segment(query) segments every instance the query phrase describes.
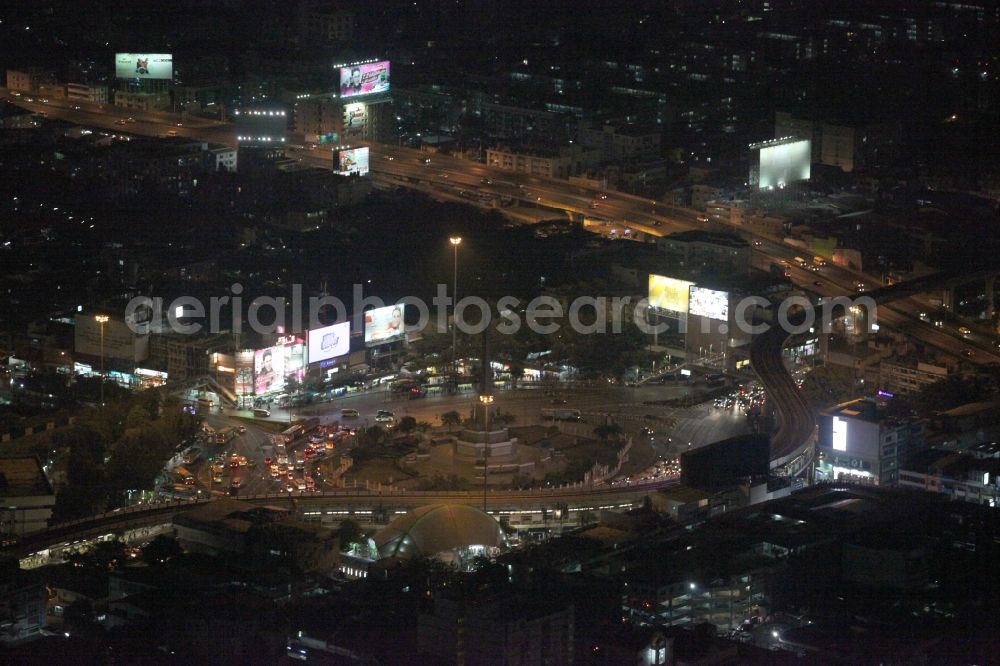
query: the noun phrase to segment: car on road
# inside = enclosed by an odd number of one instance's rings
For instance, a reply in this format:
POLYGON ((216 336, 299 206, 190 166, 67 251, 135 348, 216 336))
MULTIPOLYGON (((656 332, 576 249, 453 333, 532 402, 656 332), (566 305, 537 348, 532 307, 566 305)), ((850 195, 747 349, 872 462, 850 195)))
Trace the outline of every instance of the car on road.
POLYGON ((263 461, 265 466, 271 467, 270 466, 272 465, 273 461, 270 457, 265 457, 263 461))
POLYGON ((395 417, 393 412, 388 410, 378 410, 377 414, 375 418, 375 422, 387 427, 391 427, 395 422, 395 417))
POLYGON ((358 418, 360 415, 357 409, 341 409, 340 414, 342 418, 358 418))
POLYGON ((969 358, 973 358, 975 355, 974 351, 970 349, 966 348, 961 350, 961 355, 964 357, 969 358))
POLYGON ((240 425, 242 426, 238 426, 237 430, 239 434, 244 435, 242 434, 246 434, 247 430, 246 426, 240 425))
POLYGON ((963 326, 958 328, 958 332, 964 337, 968 337, 972 332, 969 328, 963 326))
POLYGON ((270 413, 269 410, 260 408, 253 409, 253 414, 255 417, 266 418, 270 417, 270 413))
POLYGON ((813 285, 818 287, 822 287, 823 286, 823 282, 818 280, 813 282, 813 285))

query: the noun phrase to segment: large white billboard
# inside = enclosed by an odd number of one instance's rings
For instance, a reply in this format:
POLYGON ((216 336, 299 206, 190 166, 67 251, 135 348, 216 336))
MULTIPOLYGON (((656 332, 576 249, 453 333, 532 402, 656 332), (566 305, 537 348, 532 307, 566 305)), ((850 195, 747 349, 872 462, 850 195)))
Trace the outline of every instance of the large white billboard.
POLYGON ((369 156, 370 151, 368 147, 359 147, 361 148, 345 149, 341 150, 336 153, 334 158, 337 165, 336 171, 341 175, 357 175, 362 176, 368 174, 370 169, 369 156))
POLYGON ((714 290, 695 286, 691 286, 689 294, 689 314, 706 317, 710 319, 728 321, 729 297, 728 292, 714 290))
POLYGON ((758 189, 764 189, 779 188, 791 183, 810 179, 811 143, 807 138, 803 140, 779 143, 770 146, 766 145, 759 148, 759 172, 758 189))
POLYGON ((648 280, 648 301, 649 307, 655 310, 684 314, 688 313, 689 301, 689 290, 695 283, 654 274, 650 274, 648 280))
POLYGON ((837 451, 847 452, 848 425, 847 421, 838 416, 834 416, 832 424, 832 448, 837 451))
POLYGON ((173 80, 172 54, 119 53, 115 54, 115 74, 118 79, 136 79, 173 80))
POLYGON ((308 363, 315 363, 346 355, 350 349, 350 327, 349 322, 343 322, 332 325, 308 331, 308 363))
POLYGON ((366 345, 371 346, 392 342, 403 338, 405 334, 403 315, 404 305, 391 305, 385 307, 369 310, 364 313, 364 337, 366 345))
POLYGON ((105 359, 117 359, 138 362, 146 360, 149 354, 149 334, 137 334, 123 321, 110 318, 103 325, 103 342, 102 338, 102 324, 96 320, 95 316, 81 314, 74 317, 74 349, 76 353, 96 358, 103 355, 105 359))

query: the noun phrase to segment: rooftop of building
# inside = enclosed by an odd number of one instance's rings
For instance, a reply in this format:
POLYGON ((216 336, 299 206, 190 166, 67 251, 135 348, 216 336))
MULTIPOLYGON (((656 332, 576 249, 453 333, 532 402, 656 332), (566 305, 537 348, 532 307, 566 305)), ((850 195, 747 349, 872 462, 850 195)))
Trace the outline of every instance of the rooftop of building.
POLYGON ((708 500, 712 495, 701 490, 681 485, 656 491, 657 496, 668 500, 683 503, 690 503, 708 500))
POLYGON ((988 401, 981 401, 969 403, 941 412, 942 415, 950 417, 963 417, 968 416, 983 415, 1000 411, 1000 400, 990 400, 988 401))
POLYGON ((627 123, 617 123, 607 122, 602 125, 592 126, 591 129, 612 132, 616 134, 628 136, 639 136, 658 135, 662 134, 662 130, 654 125, 646 125, 627 123))
POLYGON ((869 398, 858 398, 823 410, 822 414, 829 416, 836 416, 874 423, 878 423, 881 421, 877 403, 873 400, 869 398))
POLYGON ((54 495, 53 490, 38 458, 34 456, 13 456, 9 457, 0 457, 0 497, 6 498, 54 495))
POLYGON ((637 535, 633 532, 604 525, 598 525, 584 530, 577 533, 579 537, 596 541, 605 547, 616 547, 636 539, 637 535))
POLYGON ((993 441, 987 442, 984 441, 968 447, 965 450, 974 455, 982 457, 1000 457, 1000 442, 993 441))
POLYGON ((989 458, 981 458, 967 452, 938 449, 929 449, 922 451, 916 452, 910 456, 905 464, 901 465, 901 469, 927 475, 939 475, 946 478, 955 479, 967 479, 974 475, 981 479, 984 474, 989 474, 988 478, 995 479, 1000 472, 1000 460, 989 458))
POLYGON ((893 355, 883 359, 882 363, 910 369, 935 374, 939 374, 943 377, 948 374, 948 367, 944 365, 939 365, 937 359, 933 356, 929 354, 924 355, 912 354, 904 355, 893 355), (923 364, 923 368, 919 367, 923 364))
POLYGON ((533 157, 554 159, 576 150, 584 150, 582 147, 574 145, 547 145, 533 144, 529 145, 521 144, 500 144, 488 149, 498 152, 533 157))
POLYGON ((375 535, 374 539, 381 557, 432 557, 440 553, 473 545, 481 545, 491 547, 502 545, 505 541, 502 530, 494 518, 474 507, 460 504, 437 504, 417 508, 397 518, 375 535))

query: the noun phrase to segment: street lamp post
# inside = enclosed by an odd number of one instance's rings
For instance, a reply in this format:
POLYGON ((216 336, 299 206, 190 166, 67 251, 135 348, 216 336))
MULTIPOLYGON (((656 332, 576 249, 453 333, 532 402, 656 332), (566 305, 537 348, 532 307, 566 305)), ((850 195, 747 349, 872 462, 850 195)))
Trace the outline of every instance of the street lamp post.
POLYGON ((102 409, 104 405, 104 385, 105 371, 104 348, 104 326, 109 321, 109 317, 106 315, 96 315, 94 319, 98 322, 100 329, 100 402, 102 409))
POLYGON ((450 242, 453 247, 454 260, 453 269, 453 294, 452 323, 452 336, 453 340, 452 349, 452 366, 453 372, 457 374, 457 320, 456 316, 457 308, 457 256, 458 248, 462 241, 461 237, 450 237, 450 242))
POLYGON ((483 512, 486 513, 487 509, 488 477, 488 461, 490 446, 490 409, 494 399, 494 395, 481 395, 478 400, 484 405, 485 419, 484 465, 483 470, 484 481, 483 490, 483 512))

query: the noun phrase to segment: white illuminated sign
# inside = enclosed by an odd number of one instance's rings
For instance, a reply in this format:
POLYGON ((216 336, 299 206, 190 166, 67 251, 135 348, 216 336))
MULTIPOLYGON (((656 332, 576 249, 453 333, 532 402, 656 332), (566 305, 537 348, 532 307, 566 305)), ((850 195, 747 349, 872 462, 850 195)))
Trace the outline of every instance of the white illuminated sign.
POLYGON ((769 189, 783 187, 787 184, 810 179, 811 143, 808 139, 794 142, 759 147, 759 178, 758 185, 759 189, 769 189))
POLYGON ((848 424, 846 420, 840 418, 838 415, 833 418, 833 427, 832 448, 837 451, 847 452, 847 442, 848 424))
POLYGON ((688 310, 691 315, 706 317, 712 319, 724 321, 728 320, 728 314, 729 296, 727 292, 692 286, 689 293, 689 306, 688 310))

